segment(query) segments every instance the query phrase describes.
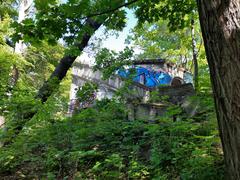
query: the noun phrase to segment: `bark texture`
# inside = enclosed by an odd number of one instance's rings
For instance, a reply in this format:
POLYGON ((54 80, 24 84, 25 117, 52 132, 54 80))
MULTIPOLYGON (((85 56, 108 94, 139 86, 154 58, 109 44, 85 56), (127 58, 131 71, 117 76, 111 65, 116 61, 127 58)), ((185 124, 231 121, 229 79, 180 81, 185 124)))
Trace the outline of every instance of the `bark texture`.
POLYGON ((223 147, 226 167, 228 173, 226 179, 235 180, 240 180, 240 0, 197 0, 198 4, 201 25, 206 52, 209 65, 214 94, 220 133, 223 147))

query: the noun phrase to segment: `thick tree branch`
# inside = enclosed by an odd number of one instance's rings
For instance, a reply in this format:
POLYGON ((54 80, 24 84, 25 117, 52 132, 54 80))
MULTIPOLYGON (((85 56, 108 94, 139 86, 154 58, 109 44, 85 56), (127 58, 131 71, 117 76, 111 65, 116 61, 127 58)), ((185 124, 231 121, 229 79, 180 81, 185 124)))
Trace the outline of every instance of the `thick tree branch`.
MULTIPOLYGON (((55 69, 48 80, 44 83, 42 87, 40 88, 36 97, 40 99, 42 103, 46 102, 47 100, 56 89, 58 89, 59 85, 61 81, 66 75, 68 71, 77 57, 78 56, 71 56, 67 55, 69 56, 64 56, 60 61, 60 62, 55 69)), ((95 32, 101 25, 103 23, 100 23, 96 22, 89 18, 89 19, 86 20, 86 26, 89 26, 91 29, 91 31, 85 32, 86 33, 82 36, 82 40, 78 43, 74 44, 79 50, 79 55, 87 45, 91 37, 95 32)), ((24 122, 19 125, 18 123, 13 129, 15 134, 13 136, 9 137, 9 139, 3 143, 3 147, 12 143, 14 138, 15 137, 19 134, 24 126, 24 124, 32 118, 37 112, 38 111, 36 111, 25 114, 23 114, 24 120, 24 122)))
POLYGON ((161 65, 165 63, 167 61, 165 59, 157 58, 155 59, 144 59, 134 60, 133 63, 135 65, 149 65, 147 64, 151 65, 156 64, 157 65, 161 65))
POLYGON ((126 7, 135 3, 140 0, 132 0, 132 1, 125 3, 116 7, 117 8, 110 9, 97 13, 90 14, 80 19, 92 18, 93 17, 102 15, 112 13, 116 11, 121 8, 126 7))
MULTIPOLYGON (((66 75, 68 71, 77 57, 78 56, 73 56, 67 55, 69 56, 64 56, 60 61, 60 63, 59 63, 50 77, 43 85, 39 90, 37 95, 36 98, 40 99, 42 103, 46 102, 47 100, 53 93, 58 87, 61 81, 66 75)), ((81 19, 86 19, 86 26, 88 26, 92 29, 89 31, 84 33, 84 34, 81 41, 77 43, 75 43, 75 45, 79 50, 79 55, 83 50, 86 46, 87 46, 90 39, 95 32, 103 23, 106 19, 104 19, 100 22, 97 22, 92 19, 92 17, 99 16, 104 14, 108 14, 117 10, 123 7, 129 6, 130 5, 138 1, 139 0, 133 0, 133 1, 123 4, 115 8, 111 9, 98 13, 92 14, 81 19)), ((11 139, 10 137, 7 142, 4 142, 4 146, 5 146, 12 143, 13 138, 16 137, 21 131, 24 126, 25 123, 26 122, 32 118, 37 112, 33 112, 28 114, 24 117, 25 121, 21 126, 19 126, 15 127, 15 131, 14 137, 13 135, 11 139)))
MULTIPOLYGON (((66 76, 67 72, 70 68, 77 57, 78 56, 66 56, 61 59, 61 60, 50 77, 43 85, 40 89, 38 93, 37 98, 40 98, 43 103, 47 101, 48 98, 58 86, 61 80, 66 76)), ((90 32, 86 32, 83 36, 81 42, 75 44, 76 48, 77 46, 79 50, 79 55, 87 45, 91 37, 94 33, 101 25, 102 23, 95 22, 95 21, 89 18, 86 21, 86 26, 87 26, 91 27, 92 31, 90 32)))
MULTIPOLYGON (((50 77, 48 81, 46 81, 40 89, 38 93, 37 98, 40 98, 42 102, 46 102, 48 98, 56 88, 60 82, 66 75, 67 72, 77 57, 78 56, 66 56, 64 57, 63 57, 58 65, 50 77)), ((92 35, 101 25, 103 23, 99 23, 90 18, 93 17, 111 13, 123 7, 129 6, 130 5, 138 1, 139 0, 133 0, 131 1, 120 5, 115 8, 111 9, 98 13, 92 14, 88 16, 84 17, 84 20, 86 17, 86 25, 91 27, 93 31, 93 33, 87 33, 84 34, 81 42, 75 44, 75 45, 79 50, 81 54, 82 50, 86 47, 92 35)))

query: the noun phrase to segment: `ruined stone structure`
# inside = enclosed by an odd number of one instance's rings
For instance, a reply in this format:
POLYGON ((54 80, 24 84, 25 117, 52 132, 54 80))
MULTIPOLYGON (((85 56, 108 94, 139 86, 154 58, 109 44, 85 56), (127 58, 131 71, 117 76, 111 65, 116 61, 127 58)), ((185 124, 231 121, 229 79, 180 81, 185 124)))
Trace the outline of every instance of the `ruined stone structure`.
MULTIPOLYGON (((139 119, 145 119, 154 120, 158 115, 163 115, 166 110, 167 106, 166 104, 159 102, 150 102, 150 95, 152 91, 157 91, 159 94, 159 96, 169 96, 169 101, 175 104, 181 104, 187 96, 194 94, 194 90, 192 84, 185 81, 184 80, 185 69, 180 69, 172 65, 168 64, 163 61, 159 60, 153 61, 148 60, 146 61, 134 61, 133 64, 138 65, 145 67, 151 66, 151 68, 157 71, 159 70, 167 72, 173 76, 172 85, 159 87, 150 88, 145 86, 140 83, 134 83, 131 87, 135 94, 128 96, 126 93, 126 97, 129 101, 128 106, 129 112, 128 117, 130 120, 139 119), (138 104, 131 103, 136 99, 140 100, 138 104)), ((99 88, 95 96, 96 99, 100 100, 104 98, 112 98, 115 92, 120 88, 124 86, 124 79, 117 75, 113 76, 106 80, 102 80, 102 73, 99 71, 93 71, 93 66, 89 63, 79 58, 74 66, 72 70, 72 82, 70 94, 70 104, 69 113, 72 114, 76 108, 80 108, 79 103, 76 97, 76 93, 79 87, 83 86, 87 82, 93 82, 97 84, 99 88)))

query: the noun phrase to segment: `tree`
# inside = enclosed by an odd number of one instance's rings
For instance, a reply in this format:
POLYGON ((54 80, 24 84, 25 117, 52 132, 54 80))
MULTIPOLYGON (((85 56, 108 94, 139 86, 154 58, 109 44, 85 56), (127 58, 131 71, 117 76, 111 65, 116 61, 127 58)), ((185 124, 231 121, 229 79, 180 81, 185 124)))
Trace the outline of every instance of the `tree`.
POLYGON ((199 78, 198 71, 199 73, 198 65, 199 67, 198 59, 197 44, 194 25, 195 25, 195 20, 193 19, 191 19, 191 34, 192 50, 192 61, 194 68, 193 77, 195 90, 198 91, 199 87, 199 78))
MULTIPOLYGON (((47 38, 51 42, 60 38, 65 37, 66 42, 76 48, 78 53, 86 46, 89 39, 97 28, 86 21, 90 19, 97 23, 106 25, 111 29, 121 29, 124 24, 124 11, 119 8, 136 2, 136 14, 140 23, 146 21, 153 22, 161 18, 169 19, 169 26, 172 30, 185 27, 191 22, 190 19, 186 19, 186 15, 190 14, 198 8, 203 35, 210 71, 213 87, 218 119, 220 134, 222 141, 226 165, 229 179, 240 179, 240 122, 239 106, 240 98, 239 94, 240 84, 239 78, 240 62, 239 48, 240 40, 240 31, 239 22, 240 4, 239 0, 197 0, 197 7, 196 1, 190 0, 184 0, 180 2, 179 0, 145 0, 122 1, 106 1, 108 0, 95 1, 83 0, 78 4, 74 1, 70 1, 68 4, 57 6, 55 1, 48 1, 48 3, 43 3, 39 0, 35 4, 40 11, 36 17, 36 23, 28 19, 24 23, 25 26, 20 26, 21 31, 25 33, 24 40, 30 40, 33 36, 35 40, 47 38), (74 45, 81 45, 80 48, 74 45), (57 31, 55 27, 59 27, 57 31)), ((50 79, 56 78, 60 81, 65 76, 66 72, 74 61, 76 56, 66 56, 62 59, 60 64, 54 72, 50 79)), ((46 86, 40 90, 39 96, 44 103, 51 94, 56 86, 49 88, 48 81, 46 86), (46 94, 41 92, 48 92, 46 94)))
POLYGON ((65 76, 67 72, 77 57, 88 44, 89 40, 98 28, 103 25, 110 29, 121 30, 125 24, 125 10, 120 8, 128 6, 138 1, 136 0, 128 1, 126 2, 122 0, 114 1, 103 0, 99 1, 94 1, 84 0, 79 2, 71 1, 64 4, 58 4, 57 1, 51 1, 43 2, 38 0, 34 2, 37 9, 36 19, 26 19, 20 24, 15 24, 17 32, 13 38, 16 42, 21 39, 31 43, 38 42, 44 39, 47 39, 49 43, 55 43, 57 39, 63 38, 68 45, 70 54, 66 54, 60 61, 60 62, 50 77, 48 81, 46 81, 40 89, 37 96, 42 102, 46 102, 48 98, 57 87, 59 83, 65 76), (23 38, 17 33, 22 32, 23 34, 23 38))
POLYGON ((144 23, 142 26, 134 28, 131 38, 136 46, 142 50, 142 52, 140 55, 141 58, 160 58, 167 59, 176 63, 184 57, 185 61, 190 61, 191 57, 191 40, 190 29, 186 28, 179 30, 174 31, 174 33, 169 31, 169 29, 167 25, 168 21, 166 20, 159 20, 158 22, 148 23, 144 23))
POLYGON ((193 76, 195 88, 197 91, 198 87, 198 67, 199 61, 204 59, 202 54, 206 53, 200 50, 204 49, 202 46, 202 39, 200 30, 200 26, 197 20, 197 16, 190 15, 192 19, 190 25, 182 29, 178 29, 173 32, 169 31, 167 24, 168 20, 159 20, 158 22, 148 23, 144 23, 142 26, 134 28, 133 35, 131 38, 134 42, 135 45, 143 51, 140 55, 140 57, 147 58, 155 57, 158 58, 160 57, 172 62, 176 63, 177 65, 182 66, 190 70, 193 66, 193 76))
POLYGON ((4 18, 7 14, 11 16, 11 17, 15 17, 17 14, 16 9, 15 11, 14 5, 18 4, 17 3, 17 0, 0 0, 0 21, 4 19, 4 18))
POLYGON ((197 92, 198 90, 198 78, 199 80, 198 66, 199 62, 198 57, 199 54, 197 45, 201 46, 201 42, 200 29, 197 21, 198 17, 196 6, 196 2, 191 0, 185 0, 181 1, 175 0, 170 1, 169 0, 151 1, 142 2, 142 5, 140 5, 136 12, 140 25, 147 21, 153 26, 147 30, 145 26, 144 30, 137 35, 140 36, 140 43, 145 41, 145 45, 143 44, 146 48, 154 53, 162 54, 166 56, 165 54, 171 54, 170 58, 166 59, 176 59, 176 56, 180 56, 180 59, 191 59, 193 64, 193 75, 194 85, 197 92), (158 33, 160 34, 156 34, 157 30, 159 30, 158 33), (168 26, 166 29, 166 21, 168 26), (162 47, 167 46, 167 49, 162 47), (161 21, 157 22, 160 18, 161 21), (165 24, 160 22, 165 22, 165 24), (167 32, 170 30, 172 32, 167 32), (146 41, 151 40, 148 42, 146 41), (154 45, 153 40, 155 43, 154 45), (159 48, 156 47, 159 46, 159 48), (168 50, 171 49, 171 51, 168 50))
MULTIPOLYGON (((16 33, 12 36, 14 41, 16 42, 22 39, 26 42, 33 44, 37 44, 43 41, 48 41, 49 44, 56 44, 57 41, 62 38, 65 42, 68 48, 64 55, 50 76, 48 80, 43 83, 36 96, 36 103, 39 99, 44 104, 48 99, 58 88, 60 83, 65 76, 75 60, 82 52, 84 48, 88 45, 89 40, 101 25, 104 25, 107 29, 120 30, 125 26, 125 17, 126 13, 124 7, 130 6, 138 0, 133 0, 125 2, 124 0, 110 1, 109 0, 93 1, 85 0, 77 2, 73 1, 69 1, 63 4, 59 4, 58 1, 46 1, 36 0, 35 5, 37 12, 35 19, 27 18, 20 23, 14 22, 12 27, 15 27, 16 33)), ((13 133, 13 137, 20 133, 25 123, 33 117, 38 112, 36 110, 22 115, 26 119, 17 126, 17 131, 13 133)), ((11 140, 4 143, 9 144, 14 138, 8 138, 11 140)))
MULTIPOLYGON (((239 53, 240 49, 239 42, 240 44, 240 29, 239 25, 240 17, 240 4, 239 0, 198 0, 197 5, 194 5, 194 1, 188 0, 184 0, 181 4, 174 0, 170 2, 164 7, 174 6, 170 11, 167 7, 166 10, 156 13, 159 8, 156 6, 147 5, 141 9, 141 10, 148 13, 139 14, 142 19, 147 19, 151 21, 159 17, 172 18, 174 19, 170 25, 171 26, 175 27, 174 22, 180 21, 180 25, 185 23, 181 23, 184 19, 184 14, 194 10, 198 7, 199 16, 206 52, 208 62, 210 70, 210 74, 213 88, 215 103, 220 135, 222 142, 226 167, 228 174, 228 179, 240 179, 240 130, 239 125, 240 113, 239 105, 240 101, 239 90, 240 84, 239 77, 240 63, 239 61, 240 57, 239 53), (186 6, 189 2, 192 6, 186 6), (147 18, 147 15, 151 15, 151 18, 147 18), (178 17, 180 17, 180 20, 174 20, 178 17), (166 14, 162 15, 163 12, 166 14)), ((162 1, 167 3, 167 0, 162 1)))
POLYGON ((14 6, 16 2, 15 0, 7 0, 3 2, 1 0, 0 9, 0 50, 1 48, 0 57, 0 67, 1 71, 0 74, 1 78, 0 79, 1 83, 0 88, 0 99, 1 97, 0 106, 0 127, 1 129, 5 122, 4 116, 1 115, 3 115, 4 107, 3 99, 11 95, 11 90, 12 88, 16 83, 19 73, 16 67, 20 64, 22 59, 17 56, 10 51, 13 46, 12 42, 8 39, 10 34, 12 33, 12 30, 9 28, 13 18, 16 16, 16 12, 14 8, 14 6))
POLYGON ((219 130, 222 142, 226 166, 228 173, 228 179, 235 180, 240 179, 240 110, 239 106, 240 102, 240 95, 239 97, 240 87, 239 75, 240 69, 240 24, 239 26, 240 18, 240 0, 225 0, 227 1, 219 0, 198 0, 198 5, 200 21, 202 30, 205 47, 210 70, 211 79, 214 93, 215 103, 219 126, 219 130))
MULTIPOLYGON (((48 98, 53 92, 60 82, 66 75, 68 71, 77 57, 76 55, 68 55, 63 57, 58 65, 50 77, 43 85, 39 90, 37 97, 41 99, 42 102, 46 102, 48 98)), ((82 52, 85 47, 87 46, 90 39, 92 35, 92 33, 85 32, 80 43, 76 43, 75 47, 76 46, 78 48, 79 52, 82 52)), ((91 28, 91 31, 95 32, 102 24, 102 22, 100 23, 95 22, 90 19, 88 19, 87 18, 86 23, 87 28, 91 28)))

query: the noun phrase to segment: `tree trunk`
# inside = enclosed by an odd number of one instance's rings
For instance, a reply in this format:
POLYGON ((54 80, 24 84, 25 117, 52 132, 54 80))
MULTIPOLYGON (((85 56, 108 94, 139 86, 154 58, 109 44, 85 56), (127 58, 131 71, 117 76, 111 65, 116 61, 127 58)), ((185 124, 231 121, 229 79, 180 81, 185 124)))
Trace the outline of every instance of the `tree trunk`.
MULTIPOLYGON (((67 72, 70 68, 77 57, 78 56, 66 56, 62 58, 60 62, 57 66, 54 71, 51 75, 49 79, 45 82, 38 92, 37 98, 40 98, 42 102, 46 102, 48 98, 53 92, 54 90, 58 88, 58 86, 61 81, 66 75, 67 72)), ((81 42, 77 44, 74 45, 77 46, 79 50, 79 55, 87 45, 91 37, 95 32, 101 25, 101 23, 98 23, 90 19, 88 19, 86 23, 87 23, 86 26, 90 26, 90 27, 92 31, 88 32, 87 32, 84 34, 81 42)))
MULTIPOLYGON (((67 72, 70 68, 77 57, 78 56, 66 56, 62 58, 52 74, 51 75, 49 79, 45 82, 38 92, 36 98, 39 98, 43 103, 47 101, 47 100, 51 95, 58 87, 61 81, 66 75, 67 72)), ((92 30, 87 32, 83 35, 81 42, 75 44, 75 45, 79 50, 79 54, 81 53, 83 49, 87 46, 89 41, 91 37, 95 32, 101 25, 101 23, 98 23, 94 21, 89 18, 86 22, 86 26, 90 26, 88 27, 92 30)), ((3 146, 6 146, 12 143, 14 139, 21 131, 24 126, 24 124, 34 116, 37 112, 35 111, 36 112, 26 113, 28 114, 23 114, 24 118, 25 121, 21 124, 16 126, 17 127, 12 127, 13 129, 14 134, 10 137, 9 137, 7 141, 3 142, 3 146)))
POLYGON ((199 80, 198 75, 198 66, 197 53, 198 55, 197 48, 197 44, 196 46, 197 42, 196 44, 195 33, 194 25, 195 23, 193 18, 191 21, 191 33, 192 47, 193 59, 194 75, 193 73, 194 87, 197 92, 198 90, 198 78, 199 80))
POLYGON ((227 179, 234 180, 240 180, 240 0, 197 0, 201 25, 206 52, 210 70, 211 79, 213 87, 214 96, 220 134, 222 142, 227 173, 227 179))

